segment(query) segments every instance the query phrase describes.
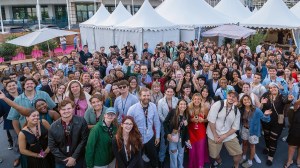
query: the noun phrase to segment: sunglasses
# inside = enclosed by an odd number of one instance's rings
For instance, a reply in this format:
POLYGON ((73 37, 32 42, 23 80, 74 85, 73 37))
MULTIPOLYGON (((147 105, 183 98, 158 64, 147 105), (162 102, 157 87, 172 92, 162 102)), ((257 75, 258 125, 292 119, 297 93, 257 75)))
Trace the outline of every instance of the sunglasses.
POLYGON ((119 89, 124 89, 128 86, 123 85, 125 86, 119 86, 119 89))

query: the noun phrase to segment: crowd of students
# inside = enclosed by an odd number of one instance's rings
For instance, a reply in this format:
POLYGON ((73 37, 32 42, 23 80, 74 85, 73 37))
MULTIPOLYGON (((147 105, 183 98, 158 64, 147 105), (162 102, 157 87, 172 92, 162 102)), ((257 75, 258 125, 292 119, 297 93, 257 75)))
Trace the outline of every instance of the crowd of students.
POLYGON ((34 67, 22 67, 22 76, 12 73, 1 78, 3 89, 0 93, 0 114, 4 119, 4 125, 9 141, 9 148, 14 150, 14 168, 20 164, 25 168, 61 168, 66 167, 83 168, 138 168, 142 167, 201 168, 207 166, 220 167, 224 161, 220 155, 223 144, 233 159, 232 165, 236 168, 240 166, 247 168, 253 166, 253 160, 261 164, 260 156, 256 154, 255 147, 263 133, 265 144, 266 165, 271 167, 276 156, 277 142, 285 125, 289 125, 289 133, 285 138, 288 144, 287 161, 281 165, 288 168, 294 163, 293 156, 297 150, 296 166, 300 167, 300 135, 297 131, 300 127, 300 72, 300 56, 297 56, 292 46, 287 52, 278 47, 270 47, 261 43, 253 53, 244 41, 240 44, 228 44, 218 47, 215 42, 193 40, 177 44, 173 41, 157 44, 153 52, 145 42, 142 53, 135 53, 135 47, 128 42, 126 46, 120 49, 116 46, 111 46, 107 52, 104 47, 91 54, 86 44, 80 52, 73 51, 60 59, 56 59, 36 62, 34 67), (166 163, 166 157, 170 157, 170 163, 166 163), (247 159, 248 148, 250 152, 247 159))

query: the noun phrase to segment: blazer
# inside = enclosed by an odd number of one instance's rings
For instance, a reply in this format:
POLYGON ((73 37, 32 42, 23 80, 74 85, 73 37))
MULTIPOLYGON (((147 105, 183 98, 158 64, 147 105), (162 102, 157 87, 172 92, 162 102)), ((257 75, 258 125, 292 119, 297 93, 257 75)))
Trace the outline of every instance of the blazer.
POLYGON ((71 131, 70 135, 71 133, 72 142, 70 147, 69 150, 70 155, 67 154, 67 142, 65 136, 64 128, 63 127, 61 118, 57 120, 53 123, 52 124, 48 132, 48 145, 52 154, 55 156, 55 162, 58 163, 64 163, 63 160, 70 156, 75 159, 84 158, 85 150, 86 145, 88 136, 88 127, 86 122, 84 118, 83 117, 79 117, 74 115, 71 122, 70 121, 71 131))
MULTIPOLYGON (((164 97, 158 101, 158 114, 161 122, 163 122, 167 116, 170 110, 167 103, 166 97, 164 97)), ((177 105, 178 101, 178 98, 173 96, 172 99, 172 105, 171 103, 172 109, 175 109, 177 105)))
MULTIPOLYGON (((207 84, 208 87, 209 97, 214 98, 215 94, 214 90, 213 89, 213 79, 209 79, 206 84, 207 84)), ((220 87, 219 84, 219 82, 216 89, 216 90, 220 87)))
POLYGON ((140 168, 144 167, 143 163, 142 154, 142 150, 138 151, 135 155, 132 151, 131 153, 131 157, 129 161, 127 162, 126 154, 124 146, 119 152, 119 150, 117 144, 117 142, 115 138, 114 138, 112 142, 113 152, 117 162, 118 168, 140 168))

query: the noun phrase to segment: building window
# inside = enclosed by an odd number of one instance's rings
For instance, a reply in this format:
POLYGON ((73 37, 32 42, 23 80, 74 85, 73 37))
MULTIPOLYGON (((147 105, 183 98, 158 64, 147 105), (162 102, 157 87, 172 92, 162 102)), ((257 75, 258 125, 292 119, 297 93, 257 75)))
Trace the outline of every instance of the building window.
POLYGON ((66 5, 56 5, 55 8, 55 19, 60 20, 67 20, 67 12, 66 5))
POLYGON ((6 18, 5 14, 5 10, 4 7, 1 7, 2 17, 3 20, 7 19, 6 18))
POLYGON ((115 10, 115 6, 106 6, 106 9, 109 10, 107 11, 111 13, 115 10))
MULTIPOLYGON (((36 7, 34 6, 27 6, 25 7, 12 7, 13 15, 13 19, 28 19, 37 20, 37 14, 36 7)), ((41 6, 41 13, 42 19, 49 17, 48 14, 48 7, 46 6, 41 6)))
POLYGON ((76 4, 76 14, 77 22, 83 22, 87 20, 93 16, 94 14, 94 5, 92 4, 76 4))

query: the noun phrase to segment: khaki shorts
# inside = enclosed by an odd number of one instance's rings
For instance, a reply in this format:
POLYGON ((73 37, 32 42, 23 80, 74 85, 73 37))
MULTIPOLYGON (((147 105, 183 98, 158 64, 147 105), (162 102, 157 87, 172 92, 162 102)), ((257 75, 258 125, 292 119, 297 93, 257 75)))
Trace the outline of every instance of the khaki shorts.
MULTIPOLYGON (((228 152, 231 156, 239 155, 242 154, 242 150, 237 138, 235 137, 234 139, 224 142, 224 144, 228 152)), ((214 141, 209 138, 208 137, 209 154, 211 158, 215 159, 219 155, 223 145, 223 143, 218 143, 220 144, 215 143, 214 141)))

